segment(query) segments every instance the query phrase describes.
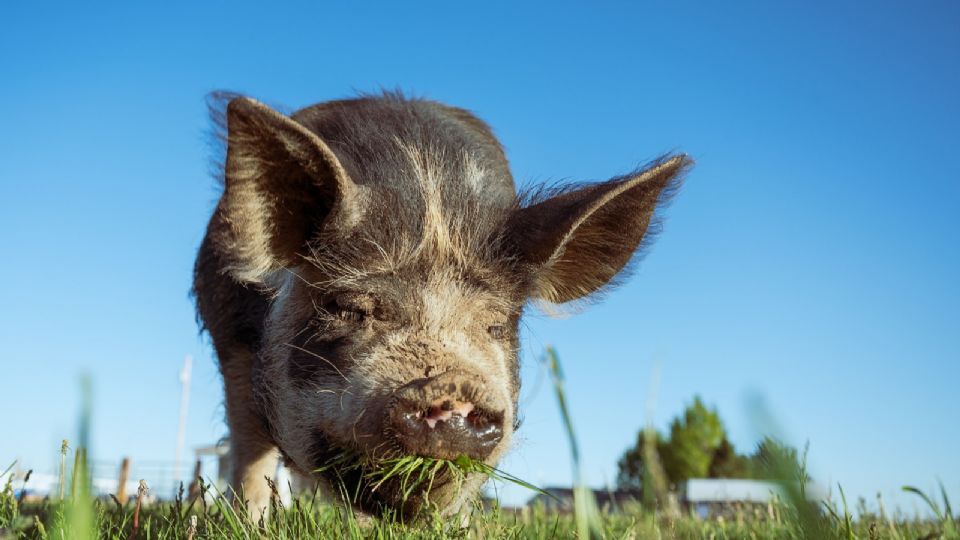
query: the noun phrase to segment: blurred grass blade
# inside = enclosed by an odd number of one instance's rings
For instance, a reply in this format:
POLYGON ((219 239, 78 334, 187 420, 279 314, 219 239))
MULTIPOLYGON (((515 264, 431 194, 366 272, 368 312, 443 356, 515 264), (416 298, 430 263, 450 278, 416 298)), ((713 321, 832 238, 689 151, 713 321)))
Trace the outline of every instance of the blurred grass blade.
MULTIPOLYGON (((809 448, 806 447, 799 471, 792 462, 779 452, 772 452, 770 466, 774 481, 786 497, 786 501, 796 513, 798 526, 803 538, 819 540, 828 536, 824 522, 816 512, 816 506, 806 499, 806 484, 807 480, 806 461, 809 448)), ((763 434, 776 443, 782 440, 781 431, 761 394, 751 394, 747 400, 747 410, 756 431, 763 434)), ((824 504, 839 522, 839 526, 848 531, 846 518, 842 518, 828 505, 824 504)))
POLYGON ((944 522, 944 516, 936 502, 922 490, 912 486, 903 486, 902 489, 905 492, 912 493, 920 497, 924 500, 940 522, 944 522))
POLYGON ((97 538, 97 527, 93 504, 92 489, 92 481, 89 468, 89 457, 87 453, 89 447, 92 410, 92 385, 88 376, 82 376, 81 381, 81 412, 79 420, 78 439, 80 443, 75 450, 74 469, 72 473, 71 497, 65 508, 65 519, 57 521, 54 525, 53 536, 81 540, 97 538))
POLYGON ((593 492, 585 485, 581 470, 580 453, 564 389, 565 380, 556 350, 549 346, 544 350, 553 381, 558 404, 570 447, 574 485, 574 514, 578 537, 582 539, 595 538, 603 538, 603 531, 599 512, 593 492))
POLYGON ((942 481, 938 481, 944 505, 944 514, 947 519, 953 520, 954 516, 953 512, 946 489, 942 481))

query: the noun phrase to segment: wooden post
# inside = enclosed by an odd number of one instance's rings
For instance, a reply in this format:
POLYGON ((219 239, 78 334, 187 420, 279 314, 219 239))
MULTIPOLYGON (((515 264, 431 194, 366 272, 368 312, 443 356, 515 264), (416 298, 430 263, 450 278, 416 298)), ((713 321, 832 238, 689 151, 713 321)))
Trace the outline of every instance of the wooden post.
POLYGON ((129 477, 130 461, 129 457, 124 457, 121 464, 118 480, 118 485, 116 493, 116 496, 121 505, 126 505, 128 498, 127 489, 127 485, 129 477))
POLYGON ((202 461, 198 458, 196 461, 194 471, 188 491, 188 500, 191 501, 195 500, 200 494, 200 485, 199 480, 201 476, 202 468, 202 461))

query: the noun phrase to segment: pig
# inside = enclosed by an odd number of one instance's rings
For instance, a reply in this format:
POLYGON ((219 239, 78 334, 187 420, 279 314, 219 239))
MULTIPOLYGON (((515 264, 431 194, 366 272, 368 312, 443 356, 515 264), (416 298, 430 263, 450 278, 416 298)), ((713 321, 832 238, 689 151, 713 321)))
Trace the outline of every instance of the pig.
MULTIPOLYGON (((413 515, 427 500, 419 491, 405 498, 390 484, 373 488, 348 470, 324 467, 344 454, 367 463, 407 455, 452 459, 463 455, 495 466, 508 450, 518 424, 519 366, 518 324, 528 305, 579 303, 597 298, 622 279, 659 229, 662 211, 693 161, 684 154, 666 155, 629 173, 603 182, 517 190, 503 148, 489 126, 469 111, 430 100, 386 93, 320 103, 287 115, 244 95, 225 98, 220 123, 226 152, 222 170, 223 189, 196 258, 193 289, 199 320, 212 340, 223 378, 232 463, 231 484, 255 519, 267 510, 271 493, 268 481, 280 456, 293 471, 322 482, 353 481, 358 495, 350 502, 361 512, 393 511, 413 515)), ((473 473, 464 480, 437 478, 428 499, 445 517, 459 512, 478 492, 485 478, 473 473)))

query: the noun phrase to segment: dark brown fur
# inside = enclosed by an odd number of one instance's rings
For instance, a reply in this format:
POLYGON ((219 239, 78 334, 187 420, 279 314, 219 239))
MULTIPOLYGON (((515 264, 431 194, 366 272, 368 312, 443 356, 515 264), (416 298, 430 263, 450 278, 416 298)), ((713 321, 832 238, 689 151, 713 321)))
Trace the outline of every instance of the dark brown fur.
MULTIPOLYGON (((263 510, 268 493, 262 475, 271 473, 278 447, 290 465, 306 475, 343 448, 374 459, 412 451, 393 429, 399 400, 427 400, 448 395, 455 401, 468 401, 505 426, 503 439, 485 459, 494 465, 509 447, 519 393, 517 324, 529 298, 560 304, 597 294, 622 273, 650 233, 656 210, 678 186, 678 177, 690 162, 685 156, 665 158, 631 174, 604 183, 518 196, 504 152, 488 126, 465 110, 390 94, 318 104, 286 117, 250 99, 234 98, 226 110, 225 188, 197 257, 194 288, 199 316, 212 338, 223 372, 237 490, 241 485, 254 513, 263 510)), ((431 497, 453 513, 483 482, 475 477, 462 493, 449 489, 431 497)), ((367 495, 360 502, 399 505, 391 494, 367 495)))

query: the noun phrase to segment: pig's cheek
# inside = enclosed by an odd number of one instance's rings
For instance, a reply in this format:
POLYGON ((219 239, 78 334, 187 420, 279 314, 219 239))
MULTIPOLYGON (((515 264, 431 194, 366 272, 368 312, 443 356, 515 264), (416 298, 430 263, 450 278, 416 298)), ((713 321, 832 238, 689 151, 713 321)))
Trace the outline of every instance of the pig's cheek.
MULTIPOLYGON (((331 440, 347 443, 352 443, 370 435, 367 428, 368 416, 372 413, 367 408, 368 398, 363 388, 357 384, 344 385, 341 378, 339 386, 322 389, 309 398, 314 402, 317 408, 316 426, 328 435, 331 440)), ((348 370, 345 374, 349 380, 354 381, 357 379, 348 370)))

